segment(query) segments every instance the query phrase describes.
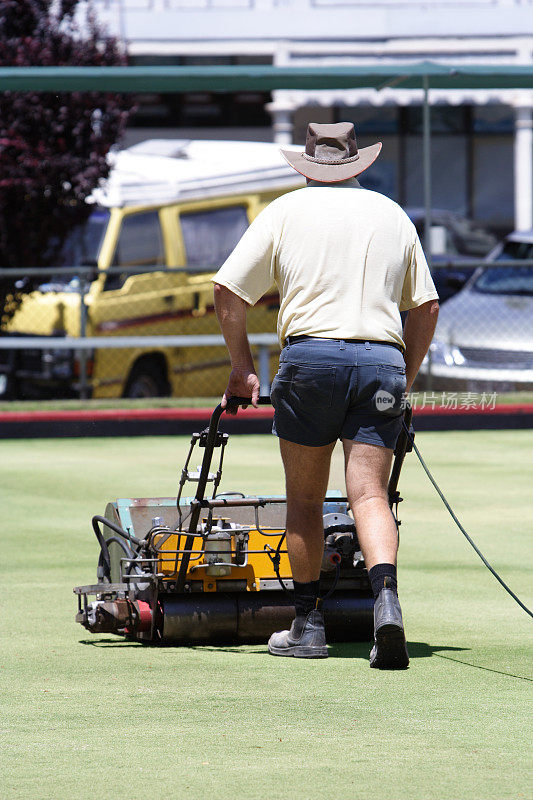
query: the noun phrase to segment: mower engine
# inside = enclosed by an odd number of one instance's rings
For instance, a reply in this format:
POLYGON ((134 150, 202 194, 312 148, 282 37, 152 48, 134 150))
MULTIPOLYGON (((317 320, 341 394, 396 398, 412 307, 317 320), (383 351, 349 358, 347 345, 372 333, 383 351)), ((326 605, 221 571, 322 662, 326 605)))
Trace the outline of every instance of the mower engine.
MULTIPOLYGON (((286 498, 269 496, 244 496, 241 492, 217 493, 228 434, 217 431, 222 408, 214 410, 208 430, 193 435, 176 498, 120 499, 107 505, 104 516, 95 516, 91 522, 100 546, 96 584, 74 588, 79 600, 76 620, 92 633, 112 633, 141 641, 173 644, 265 642, 274 631, 289 627, 294 616, 291 570, 285 543, 286 498), (206 448, 201 465, 195 471, 188 467, 196 447, 206 448), (182 498, 184 486, 190 481, 198 483, 195 498, 182 498), (218 470, 209 472, 215 448, 220 449, 218 470), (207 484, 213 484, 210 500, 205 498, 207 484)), ((336 494, 327 494, 324 504, 324 552, 321 577, 324 617, 329 641, 369 640, 373 630, 373 598, 367 572, 346 498, 336 494)), ((391 480, 399 475, 398 460, 404 461, 407 438, 398 450, 391 480)), ((388 485, 391 507, 401 501, 395 486, 388 485)))

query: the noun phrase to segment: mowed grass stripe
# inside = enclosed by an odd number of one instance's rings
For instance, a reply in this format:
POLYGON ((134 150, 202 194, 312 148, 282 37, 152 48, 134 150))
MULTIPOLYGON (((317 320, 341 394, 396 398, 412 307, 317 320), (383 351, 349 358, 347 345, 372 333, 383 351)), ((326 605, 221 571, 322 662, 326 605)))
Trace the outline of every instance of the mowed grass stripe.
MULTIPOLYGON (((311 800, 375 797, 396 800, 449 800, 455 798, 531 798, 531 622, 483 566, 454 525, 412 454, 408 455, 400 485, 404 501, 401 505, 400 591, 412 659, 409 671, 398 673, 375 672, 368 667, 369 643, 333 645, 329 660, 313 662, 268 657, 265 646, 159 648, 143 646, 104 634, 92 636, 73 622, 76 604, 72 586, 95 580, 97 547, 89 519, 115 497, 174 496, 189 439, 144 437, 132 439, 40 440, 2 442, 1 474, 3 575, 0 602, 2 621, 2 743, 0 797, 11 798, 175 798, 305 798, 311 800)), ((492 563, 526 603, 531 604, 531 495, 533 431, 419 434, 416 441, 461 520, 492 563)), ((274 438, 232 436, 229 443, 222 489, 283 494, 283 475, 274 438)), ((335 450, 330 486, 342 489, 342 454, 335 450)))

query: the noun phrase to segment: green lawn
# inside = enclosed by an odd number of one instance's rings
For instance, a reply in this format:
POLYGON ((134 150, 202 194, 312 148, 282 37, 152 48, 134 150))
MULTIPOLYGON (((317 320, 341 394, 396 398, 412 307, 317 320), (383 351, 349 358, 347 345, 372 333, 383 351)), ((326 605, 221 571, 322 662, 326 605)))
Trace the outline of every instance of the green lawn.
MULTIPOLYGON (((490 575, 451 521, 413 454, 408 456, 400 486, 403 495, 399 582, 411 658, 410 669, 399 673, 369 670, 369 644, 332 645, 327 661, 270 658, 265 646, 165 648, 146 647, 106 635, 91 635, 73 622, 76 605, 72 586, 95 580, 97 545, 90 526, 90 515, 103 512, 106 502, 117 497, 173 495, 189 440, 181 437, 114 439, 5 441, 1 444, 2 554, 2 657, 0 797, 31 800, 186 799, 245 800, 457 800, 531 800, 531 621, 490 575)), ((533 431, 420 433, 416 441, 459 517, 494 566, 528 605, 533 605, 531 566, 533 431)), ((284 491, 276 440, 267 436, 231 437, 222 489, 284 491)), ((335 452, 331 488, 343 488, 340 453, 335 452)))

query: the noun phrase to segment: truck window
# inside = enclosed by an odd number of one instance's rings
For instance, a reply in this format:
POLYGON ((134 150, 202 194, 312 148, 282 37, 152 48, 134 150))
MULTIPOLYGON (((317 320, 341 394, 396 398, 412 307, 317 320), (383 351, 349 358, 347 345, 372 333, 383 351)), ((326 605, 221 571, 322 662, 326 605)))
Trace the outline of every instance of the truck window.
MULTIPOLYGON (((158 211, 128 215, 123 219, 112 265, 114 267, 139 267, 139 272, 143 272, 142 267, 158 265, 163 266, 165 262, 162 236, 158 211)), ((106 275, 105 290, 115 290, 121 288, 126 279, 135 272, 130 270, 123 273, 116 272, 106 275)))
POLYGON ((227 258, 248 227, 247 209, 243 206, 230 206, 205 211, 182 213, 180 216, 181 226, 186 255, 186 266, 191 269, 197 271, 217 269, 227 258))
MULTIPOLYGON (((100 250, 110 215, 108 210, 96 208, 86 222, 73 228, 69 233, 54 260, 54 264, 60 267, 96 267, 100 250)), ((51 275, 49 279, 38 287, 41 292, 55 291, 72 292, 80 292, 80 278, 73 270, 73 276, 61 275, 51 275)), ((57 246, 57 240, 51 239, 48 245, 48 251, 53 253, 57 246)), ((91 278, 85 274, 86 289, 88 292, 91 278)))

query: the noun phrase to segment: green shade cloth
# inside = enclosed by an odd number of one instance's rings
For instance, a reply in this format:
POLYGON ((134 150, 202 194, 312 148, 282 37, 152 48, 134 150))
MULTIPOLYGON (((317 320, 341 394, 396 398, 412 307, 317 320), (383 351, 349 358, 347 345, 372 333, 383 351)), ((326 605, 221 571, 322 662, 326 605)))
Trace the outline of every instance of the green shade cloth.
POLYGON ((0 91, 92 91, 137 92, 154 91, 164 93, 196 91, 231 92, 244 90, 267 91, 278 89, 298 89, 302 90, 370 88, 381 89, 388 86, 411 89, 423 89, 425 76, 431 89, 533 89, 533 65, 445 65, 422 61, 420 64, 328 67, 220 66, 191 67, 187 66, 97 67, 0 67, 0 91))

